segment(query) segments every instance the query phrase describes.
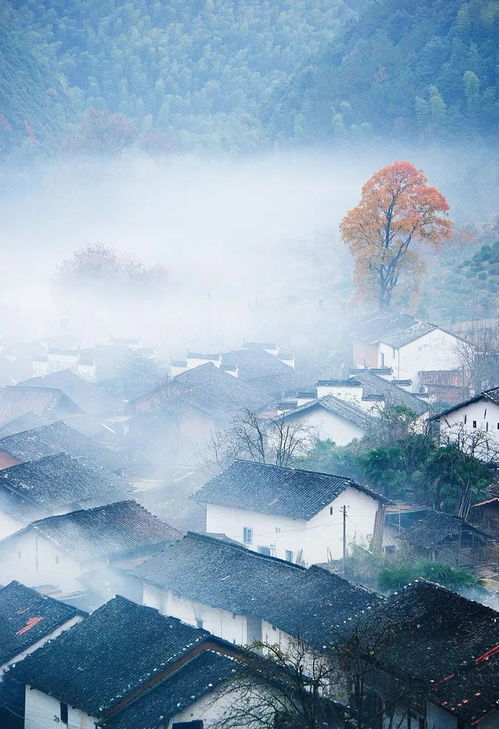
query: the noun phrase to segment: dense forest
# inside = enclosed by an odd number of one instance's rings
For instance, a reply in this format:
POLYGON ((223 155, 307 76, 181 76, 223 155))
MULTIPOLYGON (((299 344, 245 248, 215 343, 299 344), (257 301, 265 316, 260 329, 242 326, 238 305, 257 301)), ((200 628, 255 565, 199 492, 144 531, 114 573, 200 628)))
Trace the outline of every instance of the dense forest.
POLYGON ((486 137, 493 132, 499 119, 499 100, 497 96, 497 48, 499 5, 492 0, 383 0, 368 4, 357 19, 346 23, 343 33, 302 67, 289 82, 276 91, 268 106, 267 126, 276 139, 292 138, 305 142, 358 139, 379 136, 403 139, 438 139, 442 141, 457 137, 486 137))
POLYGON ((357 0, 266 0, 256 3, 251 0, 130 0, 124 3, 117 0, 18 0, 1 4, 0 23, 3 41, 0 83, 0 150, 28 153, 65 148, 113 153, 133 144, 152 150, 205 148, 223 150, 256 149, 270 144, 332 142, 388 135, 402 139, 453 138, 461 135, 487 137, 499 119, 495 82, 498 5, 492 0, 381 0, 377 2, 357 0), (108 150, 105 143, 109 136, 119 140, 108 150))

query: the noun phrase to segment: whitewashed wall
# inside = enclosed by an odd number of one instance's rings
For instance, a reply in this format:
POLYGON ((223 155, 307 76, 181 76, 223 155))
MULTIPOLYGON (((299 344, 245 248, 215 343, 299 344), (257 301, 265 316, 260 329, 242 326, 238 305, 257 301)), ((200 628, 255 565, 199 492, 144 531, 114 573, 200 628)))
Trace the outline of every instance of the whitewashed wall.
POLYGON ((81 584, 77 579, 82 573, 105 566, 105 560, 81 564, 57 548, 45 538, 28 531, 20 534, 11 536, 6 542, 0 543, 0 583, 6 584, 14 579, 18 580, 29 586, 52 584, 59 586, 66 591, 71 591, 81 589, 81 584))
MULTIPOLYGON (((25 718, 24 729, 50 729, 53 727, 60 729, 65 726, 60 720, 60 701, 36 689, 26 686, 25 697, 25 718)), ((73 728, 84 729, 94 729, 97 719, 86 714, 82 711, 69 706, 68 709, 68 726, 73 728)))
POLYGON ((412 392, 417 392, 419 388, 419 372, 429 370, 448 370, 457 368, 461 365, 458 349, 459 340, 455 336, 440 329, 435 329, 427 334, 399 348, 395 348, 383 343, 378 344, 378 366, 393 367, 393 379, 412 379, 412 392))
POLYGON ((460 408, 439 418, 441 443, 449 441, 454 442, 463 436, 471 439, 474 435, 480 438, 483 442, 481 449, 483 453, 477 452, 483 459, 488 460, 499 448, 499 405, 484 399, 460 408), (472 426, 475 421, 476 427, 472 426))
POLYGON ((340 446, 346 445, 350 443, 355 439, 361 439, 364 434, 364 430, 357 426, 341 418, 322 407, 318 406, 287 417, 287 422, 298 422, 304 426, 313 429, 314 435, 322 440, 330 439, 340 446))
POLYGON ((260 545, 270 548, 272 555, 286 560, 286 550, 293 552, 293 562, 301 552, 303 561, 306 565, 341 558, 342 552, 343 519, 341 509, 343 505, 347 505, 347 547, 353 543, 368 544, 373 534, 378 502, 368 495, 353 488, 349 487, 333 502, 308 521, 296 520, 216 505, 207 504, 207 517, 206 532, 225 533, 225 535, 243 544, 243 527, 253 528, 253 541, 247 547, 257 552, 260 545))

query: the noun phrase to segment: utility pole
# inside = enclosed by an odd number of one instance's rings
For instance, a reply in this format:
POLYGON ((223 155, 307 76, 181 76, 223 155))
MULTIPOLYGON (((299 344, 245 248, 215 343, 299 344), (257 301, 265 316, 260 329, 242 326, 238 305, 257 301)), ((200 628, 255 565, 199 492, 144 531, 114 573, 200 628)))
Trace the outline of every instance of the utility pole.
POLYGON ((345 575, 347 571, 346 562, 346 520, 347 516, 346 512, 347 506, 343 505, 342 509, 343 519, 343 571, 345 575))

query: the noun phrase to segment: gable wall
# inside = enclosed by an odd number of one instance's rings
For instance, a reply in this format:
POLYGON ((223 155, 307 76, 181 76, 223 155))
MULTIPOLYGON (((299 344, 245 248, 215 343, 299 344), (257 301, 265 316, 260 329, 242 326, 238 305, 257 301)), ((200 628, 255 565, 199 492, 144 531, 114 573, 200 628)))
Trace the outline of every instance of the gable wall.
POLYGON ((308 522, 216 505, 207 504, 207 532, 222 533, 243 544, 243 527, 251 527, 253 531, 253 542, 248 548, 258 551, 259 546, 270 546, 272 556, 286 559, 286 550, 293 551, 293 562, 301 554, 305 565, 342 558, 343 521, 340 507, 347 504, 347 546, 354 542, 368 545, 373 534, 375 518, 379 503, 368 495, 353 488, 349 487, 334 501, 323 509, 308 522), (331 505, 333 509, 332 516, 329 512, 331 505))
POLYGON ((94 569, 106 563, 80 564, 45 538, 30 531, 26 531, 18 535, 14 535, 0 545, 0 583, 6 584, 14 579, 18 580, 29 586, 52 584, 59 586, 65 591, 82 590, 82 585, 78 582, 77 577, 90 569, 94 569))
MULTIPOLYGON (((398 349, 398 359, 394 375, 395 379, 412 379, 412 392, 417 392, 419 388, 419 371, 430 370, 450 370, 459 368, 461 364, 458 352, 459 339, 452 335, 440 329, 436 329, 398 349)), ((392 366, 389 360, 386 365, 392 366)))
MULTIPOLYGON (((499 447, 499 405, 488 400, 482 399, 477 402, 469 404, 439 418, 440 426, 440 435, 443 443, 448 437, 451 441, 455 441, 462 429, 467 434, 471 436, 478 430, 486 434, 485 439, 490 440, 492 447, 499 447), (473 429, 473 421, 475 421, 477 427, 473 429)), ((487 456, 485 444, 483 457, 487 456)))
POLYGON ((341 418, 322 407, 317 406, 308 410, 287 418, 288 421, 298 422, 308 428, 312 429, 315 436, 322 440, 330 439, 339 446, 347 445, 355 439, 359 439, 363 437, 364 431, 359 427, 341 418))
MULTIPOLYGON (((60 729, 65 726, 60 720, 60 704, 59 700, 36 689, 26 686, 25 697, 25 718, 24 729, 49 729, 54 728, 60 729)), ((68 727, 82 729, 94 729, 97 719, 90 716, 78 709, 72 707, 68 707, 68 727)))

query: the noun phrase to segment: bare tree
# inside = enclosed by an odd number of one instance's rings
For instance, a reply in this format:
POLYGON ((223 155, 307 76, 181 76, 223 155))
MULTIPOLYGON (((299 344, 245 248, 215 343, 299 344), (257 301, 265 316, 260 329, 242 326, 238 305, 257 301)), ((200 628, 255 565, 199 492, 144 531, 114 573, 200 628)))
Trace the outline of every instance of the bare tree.
POLYGON ((460 361, 464 379, 463 384, 476 394, 498 385, 499 359, 499 325, 488 327, 476 327, 468 332, 466 341, 460 339, 455 347, 460 361))
POLYGON ((217 431, 212 433, 208 449, 209 453, 208 460, 222 470, 236 459, 243 459, 282 466, 289 466, 294 463, 297 458, 312 448, 314 439, 311 429, 298 423, 289 422, 286 418, 277 416, 265 418, 248 409, 235 419, 231 427, 225 431, 217 431))
POLYGON ((257 643, 250 646, 259 652, 251 653, 239 667, 228 687, 224 686, 223 693, 229 707, 215 723, 213 729, 333 729, 341 729, 355 726, 350 723, 348 713, 342 705, 330 698, 332 685, 339 675, 329 654, 315 652, 303 640, 295 639, 283 647, 277 644, 257 643))

